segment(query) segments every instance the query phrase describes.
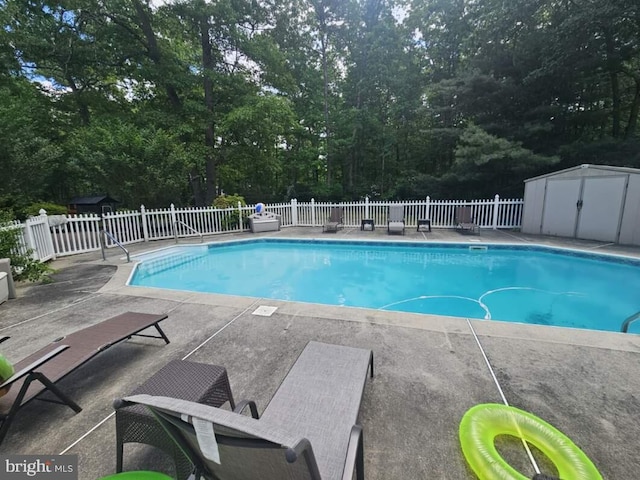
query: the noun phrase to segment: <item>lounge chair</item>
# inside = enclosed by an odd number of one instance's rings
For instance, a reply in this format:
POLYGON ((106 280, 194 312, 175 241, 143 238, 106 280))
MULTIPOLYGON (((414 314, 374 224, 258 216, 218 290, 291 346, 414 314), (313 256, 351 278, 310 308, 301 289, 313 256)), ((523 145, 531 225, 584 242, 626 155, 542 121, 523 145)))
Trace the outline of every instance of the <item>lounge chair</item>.
POLYGON ((195 478, 224 480, 247 479, 276 480, 285 479, 335 480, 352 478, 355 469, 358 480, 364 480, 362 429, 357 423, 359 410, 368 371, 373 377, 373 354, 370 350, 313 342, 309 342, 285 378, 260 419, 254 402, 241 402, 233 412, 183 400, 145 395, 130 396, 119 402, 146 405, 166 430, 191 459, 195 466, 195 478), (246 405, 250 407, 253 418, 239 414, 246 405))
POLYGON ((331 210, 329 220, 323 225, 323 232, 337 232, 339 228, 343 228, 343 207, 333 207, 331 210))
POLYGON ((0 385, 0 391, 6 387, 12 387, 4 396, 0 397, 0 444, 4 439, 15 416, 21 407, 44 392, 49 391, 58 398, 55 402, 65 404, 77 412, 82 411, 80 407, 54 384, 101 352, 114 345, 133 336, 161 338, 168 344, 169 340, 159 326, 159 322, 167 318, 167 315, 161 315, 127 312, 58 339, 24 359, 14 364, 15 374, 0 385), (160 336, 140 334, 140 332, 152 326, 156 328, 160 336))
POLYGON ((402 205, 390 205, 388 213, 388 234, 395 232, 401 232, 404 236, 405 232, 404 206, 402 205))
POLYGON ((454 221, 456 228, 463 232, 479 233, 479 226, 475 222, 473 218, 472 213, 471 207, 467 206, 456 207, 455 213, 455 217, 454 221))

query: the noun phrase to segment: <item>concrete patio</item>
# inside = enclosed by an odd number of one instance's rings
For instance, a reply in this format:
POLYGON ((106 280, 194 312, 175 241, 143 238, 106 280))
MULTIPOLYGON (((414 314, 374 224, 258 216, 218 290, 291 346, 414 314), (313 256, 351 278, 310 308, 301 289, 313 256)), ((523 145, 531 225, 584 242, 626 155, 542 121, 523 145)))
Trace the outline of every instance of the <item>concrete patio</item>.
MULTIPOLYGON (((84 410, 77 414, 65 406, 33 401, 21 410, 0 449, 2 453, 31 454, 79 454, 79 479, 92 480, 115 472, 115 428, 112 400, 126 395, 170 360, 180 358, 226 366, 235 400, 254 399, 262 411, 308 340, 315 340, 374 350, 376 374, 366 385, 361 412, 364 433, 366 478, 371 479, 475 479, 461 453, 457 430, 463 414, 476 403, 502 403, 500 392, 485 361, 483 349, 508 403, 537 415, 567 434, 589 457, 606 479, 636 478, 640 471, 640 459, 637 454, 640 425, 636 420, 640 407, 640 335, 613 333, 276 301, 262 299, 158 290, 124 286, 132 267, 119 250, 109 250, 105 262, 98 252, 61 258, 51 264, 57 271, 51 284, 19 286, 19 298, 0 305, 0 334, 12 337, 0 347, 9 360, 17 361, 63 335, 126 311, 169 314, 162 326, 172 343, 135 338, 105 351, 58 383, 84 410), (261 304, 279 307, 271 317, 256 316, 251 313, 261 304)), ((347 238, 469 242, 530 242, 629 255, 640 257, 640 249, 523 235, 516 232, 483 231, 478 235, 462 235, 448 229, 428 233, 408 229, 404 237, 389 237, 384 228, 363 232, 358 229, 344 229, 335 234, 323 234, 320 228, 290 228, 261 235, 270 237, 347 238)), ((172 473, 171 462, 148 446, 125 445, 125 470, 158 469, 172 473)), ((529 478, 535 473, 522 445, 515 441, 499 441, 499 448, 508 461, 529 478)), ((133 254, 175 244, 169 241, 130 246, 133 254)), ((255 237, 247 233, 207 237, 206 242, 255 237)), ((555 474, 549 462, 537 457, 546 474, 555 474)))

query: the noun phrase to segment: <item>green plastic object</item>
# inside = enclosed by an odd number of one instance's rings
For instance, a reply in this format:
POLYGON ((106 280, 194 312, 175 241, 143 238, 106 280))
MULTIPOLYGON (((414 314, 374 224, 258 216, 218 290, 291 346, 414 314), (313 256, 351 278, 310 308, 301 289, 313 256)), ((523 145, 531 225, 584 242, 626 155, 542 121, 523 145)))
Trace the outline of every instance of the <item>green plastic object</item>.
POLYGON ((8 379, 15 373, 13 365, 2 355, 0 353, 0 384, 8 379))
POLYGON ((510 435, 525 440, 539 449, 553 462, 558 471, 559 477, 565 479, 602 480, 602 477, 592 462, 568 437, 548 423, 532 414, 516 408, 500 404, 480 404, 469 409, 462 418, 459 428, 459 436, 463 453, 468 464, 480 480, 500 479, 529 480, 530 478, 518 472, 503 459, 495 447, 495 438, 499 435, 510 435))
MULTIPOLYGON (((12 377, 15 372, 13 365, 2 355, 0 353, 0 384, 12 377)), ((0 397, 4 396, 10 389, 12 387, 8 386, 0 390, 0 397)))
POLYGON ((159 472, 147 471, 129 471, 111 475, 104 477, 102 477, 98 480, 173 480, 173 478, 165 474, 159 472))

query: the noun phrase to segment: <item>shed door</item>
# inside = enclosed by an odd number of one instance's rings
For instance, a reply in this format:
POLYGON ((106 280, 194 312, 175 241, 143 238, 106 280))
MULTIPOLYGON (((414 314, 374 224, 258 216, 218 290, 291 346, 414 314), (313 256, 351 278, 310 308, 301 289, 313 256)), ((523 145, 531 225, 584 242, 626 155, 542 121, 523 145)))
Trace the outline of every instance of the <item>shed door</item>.
POLYGON ((623 202, 627 180, 627 175, 617 177, 585 177, 582 198, 582 206, 579 217, 577 236, 578 238, 613 242, 617 241, 623 202))
POLYGON ((581 183, 581 179, 549 179, 547 182, 541 233, 547 235, 574 237, 577 219, 577 203, 580 197, 581 183))

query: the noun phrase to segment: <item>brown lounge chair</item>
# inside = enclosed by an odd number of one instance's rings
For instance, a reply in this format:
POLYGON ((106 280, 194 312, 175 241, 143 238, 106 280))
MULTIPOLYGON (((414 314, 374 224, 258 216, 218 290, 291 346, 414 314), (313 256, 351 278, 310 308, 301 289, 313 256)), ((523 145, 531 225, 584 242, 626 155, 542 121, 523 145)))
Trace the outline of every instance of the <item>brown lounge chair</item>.
POLYGON ((333 207, 331 210, 329 220, 323 225, 323 232, 337 232, 339 228, 343 228, 343 207, 333 207))
POLYGON ((196 403, 172 398, 146 395, 131 396, 116 402, 120 405, 146 405, 167 432, 190 458, 195 466, 194 477, 209 480, 230 480, 256 478, 263 480, 300 479, 311 480, 347 480, 353 478, 354 469, 358 480, 364 480, 363 442, 362 429, 358 423, 359 410, 368 372, 373 377, 373 354, 371 350, 323 343, 312 341, 305 347, 259 419, 255 403, 244 401, 239 403, 233 412, 196 403), (250 406, 252 417, 239 414, 245 406, 250 406))
POLYGON ((455 213, 455 217, 454 221, 456 228, 464 232, 479 233, 479 226, 475 222, 473 218, 472 213, 471 207, 467 206, 456 207, 455 213))
POLYGON ((65 404, 77 412, 81 412, 81 408, 54 384, 101 352, 114 345, 133 336, 161 338, 168 344, 169 340, 159 326, 159 322, 167 318, 165 314, 160 315, 128 312, 60 338, 24 359, 14 364, 15 374, 0 385, 0 390, 11 387, 8 393, 0 398, 0 444, 3 441, 13 420, 19 409, 31 400, 48 390, 60 400, 55 402, 65 404), (158 332, 159 336, 140 334, 139 332, 153 326, 158 332))

